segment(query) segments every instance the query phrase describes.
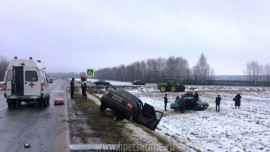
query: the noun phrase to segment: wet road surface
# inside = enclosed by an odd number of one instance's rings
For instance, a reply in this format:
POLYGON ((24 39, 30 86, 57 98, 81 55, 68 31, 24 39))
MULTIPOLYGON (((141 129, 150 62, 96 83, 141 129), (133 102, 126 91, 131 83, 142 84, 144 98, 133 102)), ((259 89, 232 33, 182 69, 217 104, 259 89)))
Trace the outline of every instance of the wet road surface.
POLYGON ((56 106, 54 104, 53 99, 57 97, 62 97, 66 99, 66 82, 64 79, 59 79, 50 84, 51 94, 50 105, 46 107, 42 108, 39 107, 35 104, 30 103, 28 104, 22 103, 22 107, 18 109, 8 109, 6 102, 6 100, 3 95, 3 91, 0 91, 0 152, 49 152, 68 151, 69 136, 68 135, 68 125, 66 121, 67 117, 67 105, 66 100, 64 105, 60 105, 56 106), (30 144, 30 148, 25 148, 23 144, 30 144))

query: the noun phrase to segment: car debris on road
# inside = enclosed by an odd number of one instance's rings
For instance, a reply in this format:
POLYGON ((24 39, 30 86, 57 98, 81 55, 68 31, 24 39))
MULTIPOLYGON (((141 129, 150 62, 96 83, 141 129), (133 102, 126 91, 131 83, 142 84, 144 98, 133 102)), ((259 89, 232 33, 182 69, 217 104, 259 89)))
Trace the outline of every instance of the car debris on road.
POLYGON ((30 144, 24 144, 24 148, 30 148, 30 144))
POLYGON ((64 99, 62 98, 55 98, 54 100, 54 104, 57 105, 64 105, 64 99))

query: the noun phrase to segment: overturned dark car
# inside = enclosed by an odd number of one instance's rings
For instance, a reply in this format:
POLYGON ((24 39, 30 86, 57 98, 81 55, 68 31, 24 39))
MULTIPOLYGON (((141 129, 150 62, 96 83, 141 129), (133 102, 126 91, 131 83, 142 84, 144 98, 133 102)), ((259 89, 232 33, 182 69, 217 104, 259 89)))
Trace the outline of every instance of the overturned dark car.
POLYGON ((209 104, 200 100, 195 100, 194 97, 183 97, 181 98, 177 101, 173 103, 171 103, 170 108, 172 109, 184 111, 182 110, 204 110, 208 108, 209 104), (184 103, 181 103, 182 102, 184 103))
POLYGON ((97 80, 99 81, 95 81, 94 84, 97 85, 109 85, 109 82, 108 82, 104 80, 97 80))
POLYGON ((163 115, 163 113, 154 109, 154 107, 146 103, 143 105, 142 101, 138 98, 132 94, 126 91, 121 89, 116 89, 113 85, 109 84, 106 89, 106 91, 100 100, 101 101, 100 110, 103 112, 108 108, 115 112, 117 114, 129 119, 129 120, 133 120, 140 124, 141 124, 152 130, 155 130, 161 119, 163 115))

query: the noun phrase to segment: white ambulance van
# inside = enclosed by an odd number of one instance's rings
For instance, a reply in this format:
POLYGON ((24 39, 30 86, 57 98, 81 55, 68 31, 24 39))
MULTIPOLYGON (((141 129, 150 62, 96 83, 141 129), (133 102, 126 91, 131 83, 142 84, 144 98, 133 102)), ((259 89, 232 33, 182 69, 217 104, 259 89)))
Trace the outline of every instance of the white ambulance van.
POLYGON ((45 68, 40 64, 40 61, 36 61, 31 58, 27 59, 17 59, 17 57, 15 57, 10 63, 7 68, 4 79, 4 96, 5 96, 8 107, 19 107, 21 106, 21 102, 37 102, 41 107, 49 105, 50 93, 49 87, 48 83, 49 83, 47 76, 45 72, 45 68))

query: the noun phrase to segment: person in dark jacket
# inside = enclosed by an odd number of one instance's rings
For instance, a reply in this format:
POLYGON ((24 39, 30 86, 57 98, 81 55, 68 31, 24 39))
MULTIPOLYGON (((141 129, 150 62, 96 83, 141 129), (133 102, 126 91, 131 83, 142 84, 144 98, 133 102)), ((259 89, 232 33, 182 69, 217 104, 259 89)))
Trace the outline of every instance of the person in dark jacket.
POLYGON ((175 102, 178 102, 180 98, 178 95, 175 100, 175 102))
POLYGON ((220 110, 220 104, 221 98, 219 94, 216 98, 215 103, 216 101, 216 111, 219 112, 220 110))
POLYGON ((179 101, 180 110, 183 114, 185 109, 185 104, 184 95, 182 95, 182 99, 181 97, 179 101))
POLYGON ((70 89, 71 99, 73 99, 74 91, 74 87, 75 89, 74 84, 74 79, 73 77, 70 83, 70 89))
POLYGON ((199 97, 198 92, 195 92, 194 97, 195 101, 198 101, 199 97))
POLYGON ((166 112, 167 110, 166 109, 168 101, 167 96, 167 92, 164 97, 165 110, 166 112))
POLYGON ((242 98, 240 94, 237 94, 234 99, 235 103, 235 108, 238 108, 236 107, 240 108, 241 102, 241 98, 242 98))
POLYGON ((87 86, 87 83, 85 79, 84 79, 81 85, 82 92, 82 96, 83 98, 87 98, 86 90, 87 86))

